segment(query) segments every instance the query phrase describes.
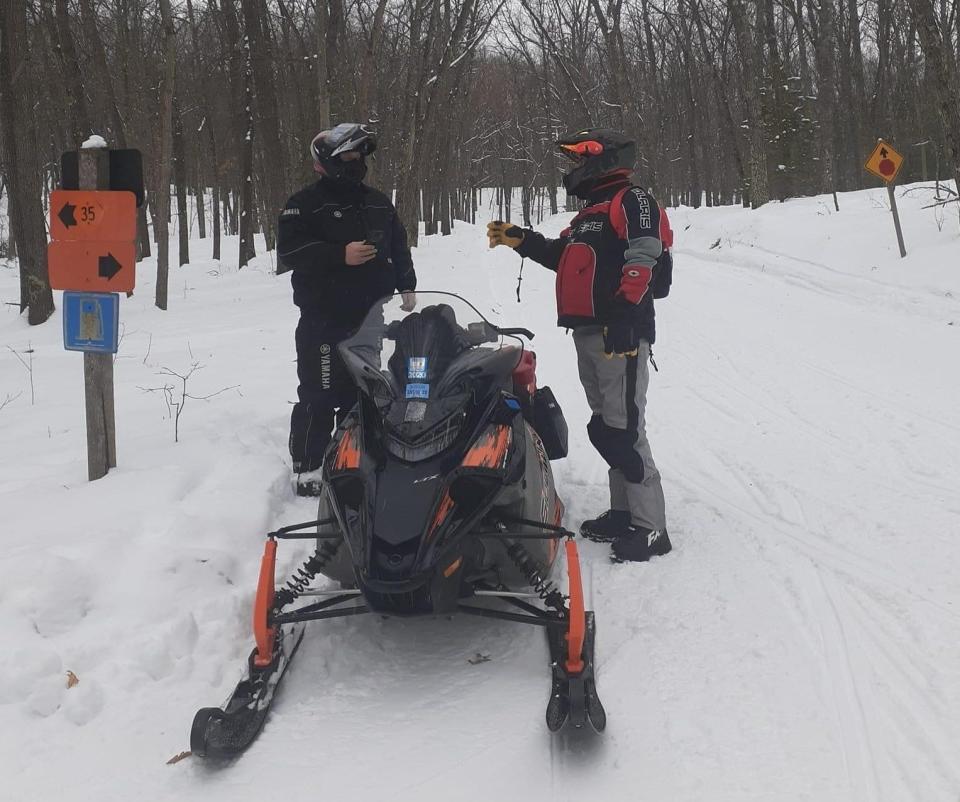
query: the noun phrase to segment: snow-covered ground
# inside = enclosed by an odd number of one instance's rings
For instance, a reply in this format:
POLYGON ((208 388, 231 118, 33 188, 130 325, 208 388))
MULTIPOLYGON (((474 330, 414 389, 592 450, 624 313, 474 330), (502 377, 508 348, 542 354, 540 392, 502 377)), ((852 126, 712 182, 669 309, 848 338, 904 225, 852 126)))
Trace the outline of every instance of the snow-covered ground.
MULTIPOLYGON (((136 295, 121 302, 122 342, 115 364, 119 467, 100 482, 87 483, 81 355, 63 351, 59 316, 34 329, 7 304, 0 313, 0 425, 0 767, 4 802, 233 801, 252 799, 487 800, 957 802, 960 791, 960 246, 955 206, 944 217, 922 208, 932 193, 914 189, 900 199, 909 257, 899 258, 884 189, 841 195, 838 214, 828 198, 796 200, 752 212, 737 208, 673 210, 677 247, 674 292, 658 306, 659 337, 649 407, 649 434, 664 477, 674 552, 647 565, 611 565, 603 545, 582 544, 598 625, 599 688, 611 721, 604 736, 585 742, 551 738, 542 722, 549 681, 541 631, 477 619, 403 621, 366 618, 313 624, 261 737, 241 760, 218 770, 191 759, 165 764, 186 747, 194 710, 222 701, 237 680, 250 647, 250 610, 264 532, 278 524, 311 519, 312 504, 291 495, 285 437, 296 385, 289 281, 273 274, 272 254, 237 272, 231 239, 220 265, 209 259, 209 241, 193 241, 193 263, 171 271, 169 313, 153 308, 153 262, 140 265, 136 295), (161 388, 197 366, 187 385, 188 398, 176 442, 161 388)), ((571 457, 555 465, 572 527, 606 507, 605 468, 586 438, 587 409, 575 376, 572 342, 554 323, 552 275, 528 263, 520 306, 514 297, 518 259, 504 248, 488 252, 482 228, 458 224, 454 236, 428 238, 415 253, 421 287, 458 291, 499 320, 536 329, 540 381, 553 387, 571 424, 571 457)), ((0 263, 0 301, 18 299, 16 270, 0 263)), ((281 554, 284 572, 304 555, 289 548, 281 554)), ((567 215, 544 222, 543 231, 559 232, 567 215)))

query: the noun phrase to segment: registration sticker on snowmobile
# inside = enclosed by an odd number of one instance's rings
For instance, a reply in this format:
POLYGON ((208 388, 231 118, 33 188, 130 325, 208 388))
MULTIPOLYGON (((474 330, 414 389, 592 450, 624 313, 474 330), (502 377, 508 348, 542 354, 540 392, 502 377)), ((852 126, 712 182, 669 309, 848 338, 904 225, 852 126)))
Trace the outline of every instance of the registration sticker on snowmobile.
POLYGON ((408 365, 408 379, 427 379, 427 367, 428 361, 426 357, 412 357, 407 359, 408 365))
POLYGON ((421 383, 408 383, 406 386, 406 390, 405 397, 408 399, 414 398, 423 399, 428 399, 429 395, 430 385, 421 383))

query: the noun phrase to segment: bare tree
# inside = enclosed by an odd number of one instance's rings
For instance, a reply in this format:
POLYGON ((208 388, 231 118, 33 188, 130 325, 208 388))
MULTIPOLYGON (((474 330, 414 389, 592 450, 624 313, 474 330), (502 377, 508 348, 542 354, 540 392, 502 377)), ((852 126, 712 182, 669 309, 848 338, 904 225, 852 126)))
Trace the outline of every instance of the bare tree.
POLYGON ((45 322, 55 310, 48 274, 45 224, 41 202, 40 161, 33 119, 36 80, 30 67, 25 0, 4 0, 0 5, 0 121, 11 224, 17 246, 21 287, 20 309, 28 311, 28 321, 32 326, 45 322))

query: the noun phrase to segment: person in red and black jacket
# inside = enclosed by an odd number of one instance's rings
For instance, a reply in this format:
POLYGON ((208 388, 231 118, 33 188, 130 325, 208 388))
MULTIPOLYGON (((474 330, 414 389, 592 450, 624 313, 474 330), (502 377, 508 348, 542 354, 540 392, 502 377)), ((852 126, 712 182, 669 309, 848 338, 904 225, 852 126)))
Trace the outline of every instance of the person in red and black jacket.
POLYGON ((609 466, 611 508, 597 518, 583 523, 580 533, 591 539, 613 543, 614 559, 642 561, 670 551, 661 481, 646 435, 644 419, 649 372, 647 364, 656 335, 652 283, 664 263, 662 246, 670 227, 654 196, 632 182, 636 144, 617 131, 593 128, 559 139, 557 148, 574 163, 563 179, 567 192, 588 202, 556 240, 533 231, 498 221, 488 224, 490 247, 503 244, 555 271, 559 326, 573 329, 580 378, 593 414, 588 426, 589 438, 609 466))

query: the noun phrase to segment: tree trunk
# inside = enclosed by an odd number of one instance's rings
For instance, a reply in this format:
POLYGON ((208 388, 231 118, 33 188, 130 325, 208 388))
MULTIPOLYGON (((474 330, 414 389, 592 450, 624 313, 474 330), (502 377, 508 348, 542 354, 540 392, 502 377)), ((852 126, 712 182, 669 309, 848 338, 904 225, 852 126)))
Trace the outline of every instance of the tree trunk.
POLYGON ((176 34, 169 0, 158 0, 164 37, 164 70, 159 96, 159 134, 157 184, 153 199, 153 211, 154 231, 157 244, 157 279, 155 305, 162 310, 166 310, 168 302, 170 181, 172 148, 173 102, 176 71, 176 34))
POLYGON ((179 98, 175 96, 173 102, 173 179, 175 186, 177 202, 179 261, 180 266, 189 263, 189 241, 190 225, 187 198, 188 194, 187 179, 186 152, 184 133, 179 98))
MULTIPOLYGON (((219 196, 221 180, 218 158, 217 138, 215 132, 214 112, 215 108, 208 81, 201 81, 203 102, 207 112, 202 124, 207 135, 210 148, 210 165, 212 185, 211 192, 212 198, 211 217, 213 232, 213 259, 220 260, 221 230, 219 212, 219 196)), ((192 0, 187 0, 187 10, 195 59, 195 71, 198 76, 202 75, 198 30, 193 10, 192 0)), ((203 184, 199 184, 198 212, 201 216, 201 237, 203 237, 202 223, 204 211, 202 203, 203 184)), ((200 147, 199 142, 197 146, 199 154, 200 147)))
POLYGON ((327 54, 327 40, 329 28, 329 15, 328 0, 316 0, 316 22, 317 28, 316 51, 317 94, 318 122, 320 130, 328 130, 331 126, 331 93, 327 54))
POLYGON ((78 148, 92 131, 83 82, 83 71, 80 66, 73 35, 70 24, 67 0, 55 0, 57 32, 63 60, 64 72, 63 78, 71 109, 71 132, 72 146, 78 148))
POLYGON ((275 246, 277 219, 285 201, 287 188, 286 161, 282 139, 276 89, 274 84, 272 51, 266 19, 267 10, 262 0, 241 0, 246 32, 246 40, 253 77, 257 115, 257 128, 263 161, 271 166, 261 174, 262 190, 263 225, 268 251, 275 246))
POLYGON ((41 188, 37 140, 33 119, 37 83, 30 67, 26 21, 26 0, 3 0, 0 4, 0 132, 7 175, 11 230, 16 241, 21 283, 21 312, 27 309, 29 325, 37 325, 46 321, 54 311, 53 297, 49 282, 45 222, 41 199, 41 188))
MULTIPOLYGON (((822 181, 820 192, 836 192, 836 153, 834 145, 835 135, 836 83, 834 61, 836 46, 835 31, 834 0, 820 0, 820 13, 818 22, 819 38, 815 44, 815 55, 819 77, 817 107, 820 126, 820 157, 822 161, 822 181)), ((808 9, 810 16, 814 16, 812 2, 808 9)))
POLYGON ((909 0, 917 20, 920 38, 926 59, 932 74, 938 101, 938 108, 953 166, 956 189, 960 194, 960 77, 957 66, 957 57, 952 50, 949 36, 944 36, 937 19, 932 0, 909 0))
POLYGON ((758 57, 753 27, 748 20, 743 0, 728 0, 728 5, 735 32, 743 70, 744 92, 744 102, 749 130, 749 146, 750 204, 753 209, 759 208, 769 200, 766 145, 762 121, 759 73, 763 63, 758 57))
POLYGON ((253 142, 254 138, 253 79, 249 48, 244 47, 243 69, 244 112, 241 117, 247 128, 242 139, 240 169, 239 254, 238 270, 247 265, 256 254, 254 238, 254 188, 253 183, 254 153, 253 142))

